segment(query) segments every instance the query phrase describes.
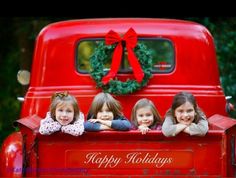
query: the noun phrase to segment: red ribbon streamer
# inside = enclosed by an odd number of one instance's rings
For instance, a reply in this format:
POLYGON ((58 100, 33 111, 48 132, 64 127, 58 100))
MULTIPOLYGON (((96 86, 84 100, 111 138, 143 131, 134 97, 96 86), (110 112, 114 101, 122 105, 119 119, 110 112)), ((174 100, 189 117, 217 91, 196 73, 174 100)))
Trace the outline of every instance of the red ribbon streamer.
POLYGON ((137 35, 135 31, 131 28, 125 33, 125 34, 122 39, 119 35, 119 34, 111 30, 107 33, 105 37, 105 41, 106 45, 111 45, 115 43, 117 43, 117 45, 115 49, 113 54, 111 68, 109 72, 106 76, 104 76, 102 80, 103 84, 107 84, 110 80, 111 79, 115 77, 119 69, 119 68, 121 61, 123 49, 122 45, 122 41, 124 41, 126 45, 126 47, 128 54, 128 60, 133 69, 133 72, 137 82, 141 82, 144 76, 144 74, 137 58, 133 50, 137 43, 137 35))

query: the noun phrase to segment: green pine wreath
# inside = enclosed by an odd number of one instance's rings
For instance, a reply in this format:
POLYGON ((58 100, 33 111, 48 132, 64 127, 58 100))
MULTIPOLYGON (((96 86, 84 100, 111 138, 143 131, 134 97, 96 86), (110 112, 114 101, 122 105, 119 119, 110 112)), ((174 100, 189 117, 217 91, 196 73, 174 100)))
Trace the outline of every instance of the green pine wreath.
POLYGON ((98 88, 102 88, 103 91, 106 92, 113 94, 119 95, 123 95, 135 92, 135 91, 139 90, 143 87, 146 86, 149 80, 152 76, 152 51, 146 47, 147 46, 142 43, 138 43, 136 47, 135 46, 134 51, 139 61, 141 66, 144 73, 144 78, 139 84, 136 80, 132 80, 128 79, 124 82, 117 80, 117 78, 110 80, 108 84, 104 85, 102 82, 102 78, 107 74, 107 71, 104 71, 104 64, 109 61, 109 56, 111 56, 112 55, 114 51, 115 45, 107 45, 106 46, 104 42, 99 42, 98 45, 90 59, 91 70, 90 73, 91 76, 95 81, 98 88))

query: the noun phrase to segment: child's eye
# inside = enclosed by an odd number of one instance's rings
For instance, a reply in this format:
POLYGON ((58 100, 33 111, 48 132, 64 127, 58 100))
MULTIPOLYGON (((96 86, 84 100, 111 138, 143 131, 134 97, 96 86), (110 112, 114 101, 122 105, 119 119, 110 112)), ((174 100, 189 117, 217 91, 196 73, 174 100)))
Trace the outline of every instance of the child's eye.
POLYGON ((177 110, 177 112, 182 113, 183 113, 183 110, 177 110))
POLYGON ((194 111, 193 109, 189 109, 188 111, 187 109, 187 113, 190 113, 194 111))
POLYGON ((145 115, 148 117, 152 115, 153 114, 149 113, 145 115))

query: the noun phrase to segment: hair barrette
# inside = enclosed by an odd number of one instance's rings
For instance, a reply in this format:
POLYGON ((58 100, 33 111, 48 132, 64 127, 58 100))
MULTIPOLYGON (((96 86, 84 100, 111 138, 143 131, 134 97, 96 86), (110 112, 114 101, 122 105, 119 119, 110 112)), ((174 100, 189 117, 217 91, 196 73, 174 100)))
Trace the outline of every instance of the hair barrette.
POLYGON ((68 96, 68 92, 66 91, 64 92, 56 92, 54 95, 54 97, 59 97, 60 98, 67 97, 68 96))

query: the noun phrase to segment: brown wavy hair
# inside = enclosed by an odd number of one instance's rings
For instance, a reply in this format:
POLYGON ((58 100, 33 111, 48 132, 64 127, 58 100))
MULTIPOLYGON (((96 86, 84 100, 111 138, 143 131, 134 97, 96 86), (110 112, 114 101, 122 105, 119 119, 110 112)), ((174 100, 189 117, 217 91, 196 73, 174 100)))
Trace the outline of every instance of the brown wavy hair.
POLYGON ((71 95, 70 95, 68 91, 63 91, 65 92, 57 92, 53 94, 51 98, 50 111, 52 119, 56 120, 54 119, 56 119, 55 113, 57 105, 58 106, 66 104, 72 104, 74 111, 74 117, 72 122, 73 122, 78 118, 79 118, 80 111, 78 103, 75 97, 71 95))

